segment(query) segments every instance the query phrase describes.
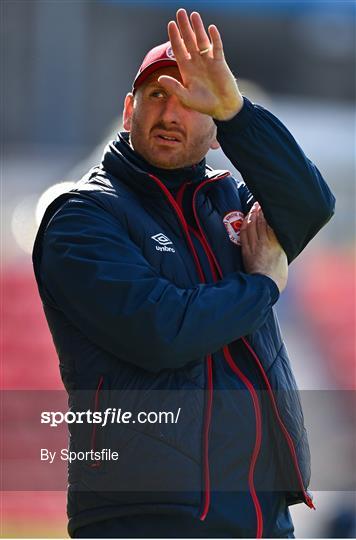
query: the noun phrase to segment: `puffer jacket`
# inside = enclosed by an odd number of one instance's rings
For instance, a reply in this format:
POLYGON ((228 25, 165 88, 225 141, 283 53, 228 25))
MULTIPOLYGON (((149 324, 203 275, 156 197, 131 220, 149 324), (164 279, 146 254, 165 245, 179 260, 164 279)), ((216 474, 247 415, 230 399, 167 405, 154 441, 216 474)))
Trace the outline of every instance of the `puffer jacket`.
POLYGON ((44 309, 59 357, 62 378, 69 395, 71 411, 118 409, 180 411, 179 421, 171 424, 70 424, 70 450, 111 449, 119 452, 119 460, 74 462, 69 465, 68 515, 70 535, 78 528, 97 521, 136 514, 189 515, 208 521, 213 493, 243 492, 242 507, 232 509, 246 525, 245 536, 266 535, 263 494, 284 491, 288 505, 302 501, 313 507, 307 488, 310 478, 310 458, 299 395, 273 307, 279 296, 278 288, 268 276, 245 274, 240 248, 239 226, 256 199, 259 203, 291 262, 333 214, 334 199, 316 167, 309 161, 283 124, 269 112, 246 99, 242 111, 229 122, 217 122, 218 139, 225 154, 241 173, 245 181, 238 184, 228 171, 213 171, 204 163, 176 171, 163 171, 152 167, 130 149, 124 132, 106 148, 102 163, 90 171, 72 191, 59 197, 49 206, 39 229, 33 252, 34 269, 44 309))

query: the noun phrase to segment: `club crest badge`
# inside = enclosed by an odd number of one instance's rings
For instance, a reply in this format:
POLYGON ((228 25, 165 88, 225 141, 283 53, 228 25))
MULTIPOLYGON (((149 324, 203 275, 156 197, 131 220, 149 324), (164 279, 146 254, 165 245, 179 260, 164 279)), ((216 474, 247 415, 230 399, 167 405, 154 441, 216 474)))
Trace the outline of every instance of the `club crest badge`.
POLYGON ((230 239, 234 243, 240 246, 241 245, 240 236, 240 229, 244 219, 244 214, 240 211, 235 210, 228 213, 224 216, 223 221, 230 239))
POLYGON ((167 57, 168 57, 175 60, 175 57, 171 46, 168 46, 166 50, 166 53, 167 57))

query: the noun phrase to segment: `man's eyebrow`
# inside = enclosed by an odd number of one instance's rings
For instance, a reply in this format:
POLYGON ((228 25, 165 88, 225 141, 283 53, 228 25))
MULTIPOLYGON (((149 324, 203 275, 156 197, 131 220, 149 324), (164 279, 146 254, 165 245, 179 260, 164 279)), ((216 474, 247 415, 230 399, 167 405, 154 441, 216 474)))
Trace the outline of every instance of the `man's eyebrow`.
POLYGON ((153 87, 158 88, 163 90, 164 89, 162 85, 156 80, 152 81, 147 83, 147 88, 153 87))

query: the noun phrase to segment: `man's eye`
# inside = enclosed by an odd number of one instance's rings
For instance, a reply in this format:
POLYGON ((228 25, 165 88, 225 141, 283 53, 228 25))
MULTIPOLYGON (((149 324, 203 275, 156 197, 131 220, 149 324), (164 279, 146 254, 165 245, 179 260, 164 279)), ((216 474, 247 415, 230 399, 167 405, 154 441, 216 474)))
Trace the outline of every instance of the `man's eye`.
POLYGON ((150 93, 151 98, 152 97, 155 97, 160 98, 165 96, 165 93, 163 91, 159 90, 155 90, 150 93))

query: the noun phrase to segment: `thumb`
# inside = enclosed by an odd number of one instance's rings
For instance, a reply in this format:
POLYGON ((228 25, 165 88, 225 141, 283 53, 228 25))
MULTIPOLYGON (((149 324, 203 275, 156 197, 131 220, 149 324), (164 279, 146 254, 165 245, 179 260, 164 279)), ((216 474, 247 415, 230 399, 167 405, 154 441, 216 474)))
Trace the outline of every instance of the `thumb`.
POLYGON ((167 75, 163 75, 158 78, 158 82, 161 84, 164 89, 173 94, 176 95, 179 100, 184 104, 186 103, 187 97, 189 93, 185 87, 176 79, 167 75))

